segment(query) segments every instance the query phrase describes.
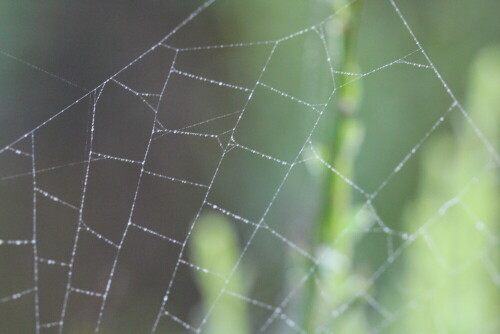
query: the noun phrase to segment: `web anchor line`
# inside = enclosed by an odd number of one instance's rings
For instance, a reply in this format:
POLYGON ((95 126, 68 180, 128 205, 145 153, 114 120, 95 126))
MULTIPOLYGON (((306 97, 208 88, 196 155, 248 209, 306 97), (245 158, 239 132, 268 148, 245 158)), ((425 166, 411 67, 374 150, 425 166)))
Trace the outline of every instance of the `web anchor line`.
POLYGON ((37 232, 38 228, 37 217, 37 190, 36 167, 35 144, 35 131, 31 135, 31 147, 32 169, 32 185, 33 189, 32 202, 33 206, 32 211, 32 220, 33 228, 32 226, 33 252, 33 269, 35 292, 34 290, 35 298, 34 306, 35 318, 35 333, 38 334, 40 333, 40 308, 39 285, 39 260, 37 240, 37 232))
POLYGON ((28 132, 4 147, 0 149, 0 154, 2 153, 10 147, 31 135, 34 132, 59 116, 81 101, 98 91, 110 81, 116 78, 120 74, 160 46, 180 29, 188 23, 198 15, 205 9, 215 2, 215 0, 208 0, 200 6, 178 25, 164 37, 159 41, 130 62, 94 88, 90 90, 72 103, 56 113, 52 116, 28 132))

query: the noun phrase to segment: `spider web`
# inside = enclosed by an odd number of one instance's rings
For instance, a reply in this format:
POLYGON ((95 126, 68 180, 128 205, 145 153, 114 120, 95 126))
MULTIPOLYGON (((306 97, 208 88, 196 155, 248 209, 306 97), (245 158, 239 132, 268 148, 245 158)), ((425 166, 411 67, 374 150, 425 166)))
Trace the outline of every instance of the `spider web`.
MULTIPOLYGON (((16 269, 2 269, 2 275, 12 277, 1 300, 2 312, 18 301, 33 319, 33 333, 53 332, 62 333, 75 328, 82 317, 92 324, 88 331, 102 332, 115 321, 113 310, 127 303, 126 291, 152 281, 160 287, 152 296, 156 303, 143 311, 149 327, 140 330, 157 334, 178 325, 178 330, 197 333, 204 332, 215 309, 229 299, 238 299, 260 314, 255 332, 292 332, 307 333, 295 311, 308 282, 313 281, 321 292, 329 318, 314 331, 327 334, 331 325, 360 302, 372 308, 381 319, 369 333, 381 332, 431 298, 438 287, 432 287, 417 300, 405 300, 403 307, 391 309, 371 295, 371 290, 410 247, 424 238, 437 259, 441 255, 426 232, 456 206, 463 205, 462 200, 485 171, 479 169, 462 188, 436 207, 435 214, 419 224, 413 232, 392 229, 377 212, 375 202, 439 128, 454 116, 465 121, 486 153, 485 169, 496 169, 500 164, 498 151, 455 96, 412 30, 396 3, 390 0, 394 13, 408 33, 412 46, 406 53, 389 57, 381 64, 363 73, 341 73, 334 68, 324 29, 356 1, 349 2, 337 12, 305 28, 271 40, 214 45, 179 46, 175 37, 186 25, 195 24, 197 18, 217 1, 210 0, 200 6, 166 36, 119 71, 34 128, 0 150, 6 164, 0 182, 16 189, 26 203, 17 224, 0 235, 0 251, 31 267, 29 279, 16 280, 16 269), (431 73, 450 100, 449 106, 438 113, 438 118, 377 186, 371 189, 359 185, 339 168, 330 164, 314 141, 333 111, 331 104, 342 87, 401 65, 412 71, 431 73), (276 206, 288 206, 282 199, 297 170, 306 169, 313 162, 349 187, 363 202, 353 220, 337 237, 336 244, 351 235, 381 234, 387 238, 387 255, 367 277, 366 282, 349 297, 337 303, 315 270, 330 261, 331 252, 313 253, 291 232, 276 224, 273 212, 276 206), (284 282, 278 300, 264 300, 265 295, 243 295, 229 289, 231 280, 262 237, 277 248, 282 247, 308 263, 307 269, 294 276, 293 282, 284 282), (190 261, 188 245, 202 215, 211 211, 217 212, 244 229, 239 256, 230 272, 218 273, 190 261), (306 36, 317 39, 315 46, 329 80, 327 92, 314 101, 286 89, 273 70, 284 46, 306 36), (262 56, 252 82, 219 79, 216 71, 190 71, 197 68, 183 59, 198 53, 201 63, 215 51, 258 50, 262 56), (218 295, 195 320, 183 318, 176 312, 177 299, 190 294, 184 281, 186 271, 194 271, 220 278, 218 295), (167 259, 155 276, 136 284, 120 279, 128 274, 121 264, 129 260, 134 263, 162 257, 167 259), (237 197, 251 185, 261 199, 242 208, 233 202, 221 202, 221 198, 237 197), (176 167, 168 163, 177 157, 206 166, 206 175, 193 174, 189 165, 176 167), (53 281, 58 288, 40 284, 40 273, 49 267, 58 272, 62 279, 53 281), (54 156, 55 147, 64 147, 66 138, 74 132, 79 139, 70 143, 72 150, 63 156, 54 156), (232 110, 222 110, 216 102, 204 103, 212 94, 234 106, 232 110), (135 86, 137 76, 153 77, 155 82, 142 90, 135 86), (298 118, 300 126, 289 130, 278 122, 285 117, 298 118), (267 130, 281 133, 277 145, 266 146, 267 130), (206 159, 201 161, 185 156, 193 146, 206 159), (193 114, 180 119, 168 115, 182 108, 193 114), (339 74, 349 75, 350 81, 340 85, 335 81, 339 74), (165 224, 165 220, 190 222, 182 227, 165 224), (53 184, 68 184, 66 193, 53 184), (273 105, 287 112, 274 114, 273 105), (176 211, 191 212, 189 218, 176 211), (127 109, 115 101, 126 101, 127 109), (274 102, 268 107, 262 100, 274 102), (73 222, 61 227, 61 221, 73 222), (45 309, 57 310, 48 314, 45 309)), ((476 226, 485 237, 485 246, 481 256, 463 264, 483 262, 495 284, 499 284, 498 268, 488 258, 489 251, 498 247, 498 238, 483 225, 476 226)), ((75 87, 81 86, 2 51, 2 54, 75 87)), ((7 211, 12 202, 6 199, 2 205, 7 211)))

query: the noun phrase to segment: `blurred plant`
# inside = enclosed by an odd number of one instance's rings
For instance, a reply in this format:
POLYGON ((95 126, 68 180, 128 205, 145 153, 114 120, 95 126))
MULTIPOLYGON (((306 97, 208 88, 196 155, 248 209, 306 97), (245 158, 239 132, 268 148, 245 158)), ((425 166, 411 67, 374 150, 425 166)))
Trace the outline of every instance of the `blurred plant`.
POLYGON ((249 333, 249 323, 246 302, 237 298, 218 295, 223 290, 240 295, 245 295, 241 273, 239 269, 234 272, 229 282, 225 285, 226 276, 232 271, 241 251, 235 229, 224 216, 213 214, 207 214, 200 217, 194 230, 191 240, 191 257, 193 262, 203 270, 194 270, 202 296, 204 308, 203 314, 210 312, 208 323, 208 332, 220 334, 249 333), (212 307, 218 298, 228 298, 222 303, 217 303, 213 309, 212 307))
MULTIPOLYGON (((470 333, 490 333, 499 328, 500 298, 498 294, 499 274, 494 263, 499 264, 498 237, 500 216, 499 203, 500 195, 498 163, 491 161, 491 154, 483 146, 473 128, 466 121, 454 124, 453 132, 445 134, 437 140, 432 141, 422 154, 424 164, 421 188, 417 199, 406 215, 409 228, 416 231, 418 237, 406 252, 406 262, 413 264, 408 270, 405 292, 408 299, 416 301, 410 305, 418 308, 409 313, 402 325, 417 332, 470 333), (436 211, 437 207, 438 213, 430 227, 421 227, 436 211)), ((497 91, 500 86, 500 47, 490 47, 480 52, 472 68, 468 99, 468 110, 484 136, 494 143, 500 143, 500 96, 497 91)), ((461 113, 456 108, 452 113, 461 113)))

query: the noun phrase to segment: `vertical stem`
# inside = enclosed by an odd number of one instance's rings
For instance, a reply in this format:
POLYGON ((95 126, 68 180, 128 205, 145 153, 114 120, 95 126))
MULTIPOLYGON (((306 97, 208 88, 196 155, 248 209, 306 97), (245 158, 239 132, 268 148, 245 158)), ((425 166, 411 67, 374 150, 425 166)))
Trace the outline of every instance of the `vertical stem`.
MULTIPOLYGON (((360 98, 360 96, 355 93, 357 82, 347 85, 349 79, 348 75, 341 73, 338 77, 337 82, 338 92, 335 93, 338 96, 334 121, 332 125, 332 130, 330 139, 326 143, 328 150, 327 162, 332 166, 336 166, 339 159, 340 152, 346 144, 346 123, 352 118, 360 98)), ((342 29, 337 47, 343 50, 341 59, 337 60, 337 68, 339 72, 349 72, 356 71, 357 67, 357 59, 356 48, 357 34, 359 27, 359 19, 363 1, 359 0, 346 10, 350 11, 345 16, 340 18, 340 22, 338 26, 342 29)), ((324 191, 323 202, 318 221, 318 228, 315 235, 316 241, 316 245, 326 244, 327 245, 331 244, 334 230, 338 204, 335 194, 338 187, 338 180, 333 173, 327 173, 324 184, 325 186, 324 191)))
MULTIPOLYGON (((342 72, 357 72, 357 55, 356 50, 357 36, 360 24, 361 10, 363 6, 363 0, 358 0, 342 11, 335 21, 334 30, 339 28, 340 32, 335 32, 338 36, 333 47, 341 51, 334 61, 333 67, 341 73, 336 76, 336 112, 334 117, 330 135, 325 144, 327 151, 326 161, 332 166, 337 166, 341 159, 346 159, 341 152, 353 144, 348 142, 349 136, 349 124, 360 99, 358 82, 347 84, 350 77, 342 72)), ((350 203, 350 193, 346 194, 350 189, 337 178, 334 173, 327 172, 322 183, 324 185, 322 198, 323 202, 318 215, 317 224, 313 226, 312 241, 312 247, 316 250, 332 244, 337 233, 340 218, 350 203)), ((314 279, 309 279, 304 306, 304 327, 309 333, 314 330, 318 291, 314 279)), ((333 7, 344 5, 343 1, 333 0, 333 7)), ((327 29, 326 33, 330 35, 333 31, 327 29)), ((347 162, 352 166, 352 161, 347 162)))

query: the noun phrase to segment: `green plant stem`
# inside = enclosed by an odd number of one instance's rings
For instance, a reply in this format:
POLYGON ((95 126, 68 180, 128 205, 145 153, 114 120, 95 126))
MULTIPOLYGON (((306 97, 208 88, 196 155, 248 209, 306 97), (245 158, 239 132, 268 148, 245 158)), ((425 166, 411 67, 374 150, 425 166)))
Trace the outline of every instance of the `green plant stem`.
MULTIPOLYGON (((346 141, 348 137, 348 123, 352 118, 360 98, 358 83, 348 83, 351 79, 345 74, 336 75, 336 90, 334 98, 337 102, 335 107, 336 111, 333 121, 331 134, 326 143, 327 151, 326 161, 332 166, 336 166, 342 158, 341 153, 345 145, 349 145, 346 141)), ((341 193, 345 190, 350 191, 335 174, 330 172, 325 174, 323 194, 323 203, 318 216, 317 223, 313 229, 313 249, 319 249, 325 246, 331 246, 337 233, 340 218, 345 207, 345 200, 350 201, 350 196, 341 193)), ((363 1, 359 0, 344 10, 334 27, 341 29, 338 40, 333 46, 342 50, 340 59, 334 59, 336 69, 341 72, 352 72, 357 70, 356 42, 360 23, 360 17, 363 1)), ((304 311, 304 322, 306 331, 311 332, 314 328, 314 317, 316 309, 318 291, 314 280, 310 279, 308 283, 304 311)))

